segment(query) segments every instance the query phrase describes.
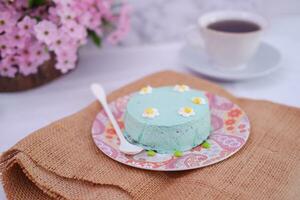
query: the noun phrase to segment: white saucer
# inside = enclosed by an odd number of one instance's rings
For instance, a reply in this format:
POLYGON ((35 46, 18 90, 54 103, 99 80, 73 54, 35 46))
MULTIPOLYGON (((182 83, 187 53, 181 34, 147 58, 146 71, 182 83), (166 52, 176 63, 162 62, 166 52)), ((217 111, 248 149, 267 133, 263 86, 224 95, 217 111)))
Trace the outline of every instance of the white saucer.
POLYGON ((209 58, 204 51, 199 48, 186 45, 184 45, 180 51, 180 57, 184 65, 189 68, 205 76, 221 80, 232 81, 243 80, 255 78, 264 76, 269 74, 273 72, 279 68, 279 63, 281 59, 281 55, 279 51, 274 47, 269 44, 262 42, 253 58, 248 62, 244 68, 238 69, 222 69, 214 64, 209 58))

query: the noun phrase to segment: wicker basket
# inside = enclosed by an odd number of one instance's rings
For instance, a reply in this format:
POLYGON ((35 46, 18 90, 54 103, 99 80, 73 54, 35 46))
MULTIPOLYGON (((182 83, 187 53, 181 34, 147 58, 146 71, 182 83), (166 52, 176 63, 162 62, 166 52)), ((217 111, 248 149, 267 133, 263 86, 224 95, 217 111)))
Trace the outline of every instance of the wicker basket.
POLYGON ((43 65, 39 67, 38 73, 27 76, 26 76, 19 74, 17 74, 14 78, 2 77, 0 75, 0 92, 13 92, 26 90, 40 86, 53 80, 63 75, 59 70, 55 69, 55 59, 53 55, 52 58, 44 63, 43 65))

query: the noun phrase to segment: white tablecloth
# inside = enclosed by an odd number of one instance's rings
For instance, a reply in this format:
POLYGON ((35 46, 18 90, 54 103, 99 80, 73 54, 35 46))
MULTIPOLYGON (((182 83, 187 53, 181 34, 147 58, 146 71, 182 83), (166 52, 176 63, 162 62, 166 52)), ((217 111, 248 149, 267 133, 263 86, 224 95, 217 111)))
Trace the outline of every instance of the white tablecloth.
MULTIPOLYGON (((0 152, 5 150, 30 133, 58 119, 76 112, 87 105, 94 100, 89 90, 90 83, 95 82, 102 83, 108 92, 118 88, 130 82, 157 71, 168 69, 189 73, 193 73, 184 67, 178 57, 178 53, 182 43, 173 43, 150 46, 109 48, 99 50, 90 45, 81 49, 79 66, 75 71, 60 79, 48 85, 32 90, 20 93, 4 94, 0 94, 0 152)), ((244 82, 220 82, 218 83, 237 96, 259 99, 265 99, 293 106, 300 107, 300 41, 299 37, 300 29, 300 16, 290 16, 279 19, 273 21, 272 27, 264 36, 264 41, 268 42, 279 49, 282 54, 281 69, 271 75, 262 78, 244 82)), ((0 199, 4 199, 4 193, 0 190, 0 199)))

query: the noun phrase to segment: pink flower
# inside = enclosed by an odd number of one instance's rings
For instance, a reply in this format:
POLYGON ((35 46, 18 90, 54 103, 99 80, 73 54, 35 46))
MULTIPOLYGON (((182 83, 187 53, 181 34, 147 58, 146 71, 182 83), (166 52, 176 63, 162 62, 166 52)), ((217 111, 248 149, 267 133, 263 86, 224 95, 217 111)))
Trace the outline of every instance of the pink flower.
POLYGON ((97 32, 99 32, 101 24, 102 24, 101 20, 98 19, 101 19, 101 14, 98 12, 87 12, 85 13, 84 13, 80 16, 78 18, 79 23, 82 25, 83 25, 88 28, 97 32))
POLYGON ((70 70, 74 68, 77 60, 77 55, 76 51, 72 50, 61 50, 56 53, 57 58, 57 62, 55 66, 55 68, 60 70, 63 73, 65 73, 70 70))
POLYGON ((38 65, 40 65, 44 62, 48 60, 50 57, 49 53, 46 49, 46 47, 44 44, 40 43, 37 41, 30 41, 25 47, 25 48, 18 50, 17 55, 19 55, 18 60, 18 62, 22 63, 27 62, 32 62, 38 65))
POLYGON ((13 67, 14 63, 11 62, 11 58, 10 57, 6 57, 6 58, 0 61, 0 74, 1 76, 13 78, 17 72, 17 69, 14 65, 13 67))
POLYGON ((22 35, 18 28, 14 27, 11 33, 9 34, 8 39, 10 42, 11 46, 12 46, 18 49, 23 49, 25 46, 26 42, 28 38, 27 39, 26 35, 22 35))
POLYGON ((70 4, 75 1, 73 0, 62 0, 64 1, 60 0, 53 0, 54 3, 58 5, 62 5, 65 6, 70 4))
POLYGON ((87 29, 92 31, 102 38, 106 37, 108 41, 114 44, 120 40, 129 31, 129 15, 130 9, 122 1, 115 4, 115 0, 53 0, 49 1, 44 5, 29 9, 28 6, 28 0, 8 0, 0 1, 0 76, 15 76, 15 74, 20 73, 26 76, 37 72, 40 65, 49 59, 53 52, 56 56, 57 63, 55 67, 64 73, 75 67, 77 59, 77 52, 79 47, 87 42, 87 29), (104 20, 111 25, 105 27, 102 23, 104 20), (41 21, 37 20, 37 16, 41 21))
POLYGON ((0 33, 9 31, 15 24, 17 20, 16 20, 14 16, 12 16, 10 12, 4 11, 5 12, 0 12, 0 33))
POLYGON ((87 37, 79 39, 77 39, 76 43, 78 46, 78 47, 83 45, 87 43, 87 37))
POLYGON ((75 68, 75 64, 77 63, 73 62, 67 60, 63 62, 58 61, 55 66, 55 68, 59 70, 63 73, 66 73, 70 70, 75 68))
POLYGON ((26 76, 28 76, 28 75, 37 73, 38 69, 38 63, 32 62, 28 57, 24 57, 21 61, 20 59, 19 66, 18 64, 20 73, 26 76))
POLYGON ((41 44, 37 42, 33 44, 29 47, 30 54, 29 59, 29 60, 33 62, 37 63, 37 65, 41 65, 42 64, 46 61, 50 59, 50 55, 48 51, 46 49, 45 45, 41 44))
POLYGON ((48 15, 48 12, 46 10, 48 9, 48 5, 42 5, 44 6, 39 6, 31 10, 29 16, 33 17, 33 18, 37 17, 41 19, 47 19, 48 15))
POLYGON ((20 73, 26 76, 30 75, 31 74, 37 73, 38 69, 38 67, 46 61, 50 59, 50 55, 49 54, 46 50, 45 45, 41 44, 36 41, 31 41, 30 44, 23 49, 19 50, 17 59, 20 73))
POLYGON ((49 49, 56 52, 57 51, 61 51, 59 50, 64 49, 77 48, 76 46, 75 48, 75 43, 74 39, 73 39, 65 33, 64 29, 63 27, 59 29, 58 32, 57 36, 53 42, 49 45, 49 49))
POLYGON ((18 61, 19 59, 18 55, 8 55, 10 56, 6 56, 3 60, 5 62, 10 64, 8 65, 18 65, 18 61))
POLYGON ((63 49, 56 51, 57 59, 59 62, 63 62, 67 61, 74 62, 77 60, 77 51, 73 49, 63 49))
POLYGON ((15 6, 17 10, 18 9, 28 8, 28 0, 15 0, 14 3, 14 8, 15 6))
POLYGON ((85 26, 88 27, 90 23, 90 21, 91 21, 93 17, 91 13, 87 12, 83 13, 81 14, 83 15, 78 16, 78 20, 80 24, 85 26))
POLYGON ((111 8, 111 1, 96 1, 97 6, 99 9, 102 15, 106 18, 111 18, 113 14, 112 15, 111 8))
POLYGON ((3 34, 5 35, 0 35, 0 52, 2 56, 5 56, 13 54, 17 51, 16 50, 13 46, 13 43, 7 35, 8 34, 3 34))
POLYGON ((60 10, 57 13, 60 18, 62 23, 64 24, 70 21, 75 19, 76 15, 76 14, 70 7, 66 6, 62 6, 60 10))
POLYGON ((18 63, 22 63, 26 61, 33 60, 32 58, 31 60, 31 56, 32 56, 29 48, 25 48, 17 51, 17 55, 19 55, 18 58, 18 63))
POLYGON ((38 24, 34 26, 34 30, 36 34, 37 39, 47 44, 48 45, 50 44, 56 39, 58 31, 57 26, 52 22, 45 20, 42 21, 38 23, 38 24))
POLYGON ((25 16, 17 25, 19 29, 19 33, 22 35, 24 35, 28 36, 32 34, 33 32, 33 28, 36 24, 36 20, 31 18, 27 16, 25 16))
POLYGON ((97 1, 93 0, 85 0, 85 4, 83 5, 89 5, 87 6, 96 5, 94 4, 98 1, 96 0, 97 1))
POLYGON ((53 23, 58 24, 60 23, 60 19, 57 13, 58 13, 58 11, 56 7, 50 7, 48 11, 49 13, 48 19, 53 22, 53 23))
POLYGON ((121 11, 117 30, 113 32, 109 35, 107 39, 111 44, 115 44, 127 34, 129 30, 130 26, 129 14, 131 10, 131 7, 129 6, 124 6, 121 11))
POLYGON ((71 20, 67 22, 62 28, 63 31, 71 37, 77 39, 81 39, 86 37, 87 36, 87 32, 85 28, 81 25, 80 25, 74 21, 72 20, 71 20))
POLYGON ((6 10, 6 6, 4 2, 2 0, 0 3, 0 11, 2 12, 6 10))

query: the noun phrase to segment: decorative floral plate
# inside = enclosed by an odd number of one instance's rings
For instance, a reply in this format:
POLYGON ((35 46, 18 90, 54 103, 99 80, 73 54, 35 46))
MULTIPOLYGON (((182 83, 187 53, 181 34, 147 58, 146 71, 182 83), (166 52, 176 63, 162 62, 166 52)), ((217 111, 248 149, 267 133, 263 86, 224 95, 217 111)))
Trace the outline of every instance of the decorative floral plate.
MULTIPOLYGON (((176 157, 172 154, 161 154, 157 153, 154 157, 149 157, 145 151, 135 155, 127 155, 119 151, 118 147, 120 142, 107 116, 103 110, 99 112, 92 126, 92 135, 95 143, 102 152, 114 160, 130 166, 143 169, 161 171, 177 171, 194 169, 204 167, 219 162, 228 158, 238 151, 246 142, 250 133, 250 124, 246 113, 237 106, 227 99, 210 93, 205 93, 208 98, 211 112, 211 119, 212 131, 207 141, 211 144, 209 148, 205 148, 200 145, 188 151, 184 152, 182 157, 176 157)), ((121 128, 124 128, 123 117, 130 96, 124 96, 110 103, 110 107, 121 128)))

